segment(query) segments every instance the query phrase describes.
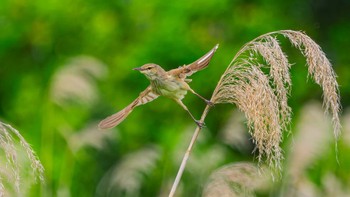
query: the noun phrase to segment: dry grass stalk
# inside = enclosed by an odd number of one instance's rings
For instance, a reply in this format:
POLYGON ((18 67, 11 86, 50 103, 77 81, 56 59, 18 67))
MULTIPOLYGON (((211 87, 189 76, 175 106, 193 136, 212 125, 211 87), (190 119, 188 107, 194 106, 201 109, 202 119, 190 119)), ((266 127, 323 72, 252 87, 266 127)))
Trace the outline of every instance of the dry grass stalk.
MULTIPOLYGON (((260 161, 264 158, 272 169, 279 171, 281 168, 281 162, 283 158, 282 149, 279 147, 282 140, 282 131, 287 131, 291 118, 291 110, 288 105, 287 100, 291 83, 289 70, 291 66, 288 62, 287 57, 282 51, 276 36, 282 35, 288 38, 293 45, 299 49, 306 58, 308 67, 309 74, 323 90, 323 101, 326 111, 331 112, 333 123, 334 137, 338 139, 341 127, 339 119, 340 103, 339 92, 335 74, 329 61, 321 49, 310 37, 299 31, 285 30, 281 30, 265 34, 258 37, 244 45, 234 57, 219 81, 213 93, 211 100, 214 104, 225 103, 236 104, 240 110, 244 112, 247 119, 249 131, 253 135, 253 140, 258 150, 258 160, 260 161), (262 72, 266 69, 269 69, 269 74, 262 72)), ((180 167, 169 196, 173 196, 181 177, 193 146, 199 134, 201 128, 197 127, 194 133, 188 148, 185 154, 180 167)), ((199 121, 203 121, 211 108, 207 105, 199 121)))
POLYGON ((218 197, 216 196, 225 197, 243 196, 247 197, 251 196, 255 196, 254 191, 263 188, 267 186, 269 182, 267 176, 260 172, 258 167, 250 163, 236 163, 224 166, 217 170, 210 176, 208 181, 204 187, 203 197, 218 197))
POLYGON ((224 143, 243 153, 248 152, 250 149, 249 137, 246 133, 246 127, 244 123, 245 119, 244 114, 239 111, 238 109, 234 109, 231 114, 228 120, 225 124, 223 128, 220 132, 219 135, 220 140, 224 143))
POLYGON ((258 160, 261 161, 264 154, 266 154, 269 163, 275 167, 279 168, 279 164, 282 157, 281 149, 278 144, 282 141, 281 134, 281 129, 279 115, 277 98, 273 91, 269 85, 269 81, 266 75, 260 70, 258 66, 250 65, 249 68, 242 64, 231 67, 238 70, 230 73, 235 73, 235 76, 228 75, 223 80, 225 87, 220 90, 216 95, 215 103, 222 103, 227 102, 234 103, 243 111, 244 111, 248 121, 249 131, 253 137, 254 142, 257 146, 259 153, 258 160), (233 90, 235 94, 231 94, 233 90))
POLYGON ((133 153, 128 154, 123 158, 121 162, 116 165, 106 173, 100 182, 98 187, 97 192, 99 196, 111 196, 112 194, 118 196, 123 194, 123 196, 140 196, 140 192, 142 183, 147 175, 149 175, 155 167, 156 163, 159 159, 161 151, 158 147, 150 146, 139 150, 133 153))
POLYGON ((306 58, 307 63, 308 67, 308 73, 314 80, 318 85, 320 85, 323 91, 323 104, 326 109, 326 112, 331 112, 332 118, 334 135, 336 139, 338 139, 341 131, 341 126, 339 118, 340 108, 340 100, 339 93, 338 84, 336 80, 336 75, 333 70, 331 64, 318 44, 313 41, 310 37, 305 34, 301 32, 293 31, 289 30, 281 31, 281 33, 289 39, 291 43, 301 51, 306 58))
POLYGON ((59 105, 63 105, 71 102, 75 102, 83 104, 90 104, 94 102, 97 98, 98 92, 97 93, 96 80, 101 78, 106 74, 106 69, 105 65, 98 60, 92 57, 88 56, 78 56, 71 59, 56 72, 51 86, 51 97, 54 102, 59 105))
MULTIPOLYGON (((0 197, 8 190, 4 187, 3 182, 3 175, 8 178, 12 180, 4 180, 11 184, 14 184, 15 191, 18 195, 20 193, 22 177, 21 176, 23 170, 20 161, 19 162, 20 154, 18 148, 21 147, 29 160, 31 166, 32 172, 33 177, 35 181, 39 178, 41 182, 44 182, 44 169, 40 161, 34 151, 19 132, 11 126, 7 124, 0 122, 0 147, 2 148, 5 155, 5 164, 1 166, 2 169, 0 177, 0 197), (18 138, 20 146, 17 146, 18 142, 14 139, 18 138)), ((30 184, 26 182, 25 184, 30 184)))
POLYGON ((300 113, 300 119, 296 123, 296 131, 299 131, 294 135, 293 146, 292 150, 289 154, 288 159, 287 173, 294 177, 292 179, 296 180, 300 177, 306 175, 306 170, 323 154, 327 151, 328 145, 331 141, 331 133, 327 132, 331 128, 331 124, 328 117, 322 115, 322 107, 320 103, 316 102, 312 102, 305 105, 302 109, 300 113))
MULTIPOLYGON (((6 129, 1 124, 1 129, 3 132, 0 138, 0 145, 3 149, 5 153, 6 159, 10 167, 11 173, 13 177, 12 177, 15 187, 16 191, 19 191, 20 189, 20 171, 19 164, 17 160, 17 151, 12 137, 6 129)), ((6 177, 10 177, 12 176, 8 176, 6 177)))
POLYGON ((96 129, 96 123, 92 123, 90 124, 89 124, 79 132, 72 132, 71 133, 69 129, 62 129, 61 132, 66 139, 71 150, 74 154, 78 152, 81 149, 85 147, 92 147, 96 149, 100 149, 100 150, 106 147, 108 140, 111 140, 116 138, 117 137, 114 132, 101 132, 100 130, 96 129))
MULTIPOLYGON (((308 169, 327 151, 328 145, 332 140, 332 134, 328 132, 331 127, 331 123, 328 118, 322 114, 322 107, 320 103, 316 102, 311 102, 303 107, 300 113, 300 118, 296 123, 296 131, 298 131, 294 136, 293 142, 291 142, 293 147, 287 157, 286 173, 284 179, 281 191, 280 196, 292 197, 297 196, 322 196, 319 190, 312 182, 308 176, 308 169)), ((337 195, 324 195, 327 196, 339 196, 337 195)))
POLYGON ((311 38, 301 32, 289 30, 283 30, 269 33, 261 36, 248 43, 237 53, 219 82, 217 87, 214 92, 212 99, 213 103, 232 103, 237 105, 240 110, 244 112, 248 121, 248 127, 259 152, 258 159, 265 157, 270 166, 274 168, 280 168, 280 163, 283 157, 279 145, 282 140, 282 131, 287 131, 290 121, 291 110, 287 103, 288 95, 290 91, 291 81, 289 71, 290 65, 288 62, 287 57, 282 51, 276 36, 279 34, 289 38, 292 44, 298 48, 307 59, 308 69, 310 76, 322 87, 324 94, 324 103, 326 110, 331 112, 333 118, 334 132, 335 137, 338 138, 340 131, 339 115, 340 107, 339 101, 338 86, 334 72, 330 63, 321 49, 311 38), (265 74, 261 69, 269 69, 269 75, 265 74), (259 54, 265 62, 259 60, 259 54))

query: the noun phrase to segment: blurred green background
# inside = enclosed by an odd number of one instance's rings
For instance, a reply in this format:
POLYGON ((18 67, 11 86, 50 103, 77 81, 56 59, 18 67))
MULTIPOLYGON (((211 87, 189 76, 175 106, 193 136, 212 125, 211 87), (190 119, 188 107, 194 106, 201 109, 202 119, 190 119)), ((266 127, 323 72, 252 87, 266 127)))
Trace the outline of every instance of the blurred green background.
MULTIPOLYGON (((350 38, 350 2, 346 0, 306 0, 284 1, 260 0, 208 0, 204 1, 194 0, 168 2, 160 0, 115 0, 107 1, 85 0, 1 0, 0 8, 0 119, 18 129, 37 153, 45 168, 46 183, 32 186, 23 196, 167 196, 185 150, 195 126, 186 112, 173 101, 161 98, 137 109, 118 127, 109 131, 97 131, 97 125, 100 120, 129 104, 149 83, 145 77, 131 68, 152 62, 169 69, 190 63, 203 55, 219 42, 220 46, 208 68, 192 76, 191 87, 205 97, 209 99, 219 79, 235 54, 243 44, 262 34, 272 31, 285 29, 302 30, 320 45, 331 61, 338 76, 343 110, 343 135, 339 142, 339 165, 335 158, 334 143, 329 125, 321 127, 319 123, 328 123, 320 107, 322 100, 322 89, 307 79, 305 60, 286 40, 281 39, 282 47, 294 65, 291 70, 293 83, 289 103, 293 110, 292 135, 286 136, 283 145, 286 159, 283 174, 287 177, 292 165, 302 165, 298 178, 299 187, 308 187, 321 196, 342 196, 338 192, 345 196, 350 195, 350 144, 350 58, 349 54, 350 38), (304 144, 297 142, 300 134, 315 130, 304 144), (303 164, 298 163, 303 157, 297 154, 298 149, 309 154, 303 164)), ((245 121, 234 105, 218 105, 209 112, 206 121, 206 127, 201 134, 177 192, 177 196, 200 196, 210 174, 216 169, 226 164, 244 161, 255 162, 252 143, 244 125, 245 121)), ((200 117, 205 104, 195 96, 189 94, 183 101, 196 117, 200 117)), ((282 178, 260 194, 280 196, 290 178, 282 178)))

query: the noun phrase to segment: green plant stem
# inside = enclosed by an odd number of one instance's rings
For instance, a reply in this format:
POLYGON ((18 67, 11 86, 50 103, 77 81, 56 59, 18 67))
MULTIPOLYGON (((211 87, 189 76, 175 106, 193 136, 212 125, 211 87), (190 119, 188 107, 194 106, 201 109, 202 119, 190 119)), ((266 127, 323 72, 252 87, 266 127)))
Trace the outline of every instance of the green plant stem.
MULTIPOLYGON (((173 184, 170 192, 169 197, 173 197, 175 193, 177 188, 180 181, 186 165, 194 144, 201 130, 201 127, 197 126, 193 135, 191 141, 183 158, 180 166, 173 184)), ((211 106, 207 105, 203 112, 201 117, 200 122, 204 122, 205 119, 209 111, 211 106)))

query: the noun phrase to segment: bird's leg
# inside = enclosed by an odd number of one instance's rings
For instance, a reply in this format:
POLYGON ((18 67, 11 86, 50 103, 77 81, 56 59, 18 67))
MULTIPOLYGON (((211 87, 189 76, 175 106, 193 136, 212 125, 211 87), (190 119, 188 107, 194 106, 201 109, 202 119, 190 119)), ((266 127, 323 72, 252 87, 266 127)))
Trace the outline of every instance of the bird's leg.
POLYGON ((195 90, 189 89, 191 92, 206 102, 207 105, 212 106, 215 104, 209 100, 206 99, 194 91, 195 90))
POLYGON ((204 123, 199 121, 200 120, 196 120, 192 114, 188 109, 183 103, 182 101, 178 99, 174 99, 180 106, 188 112, 191 117, 200 128, 204 127, 205 125, 204 123))

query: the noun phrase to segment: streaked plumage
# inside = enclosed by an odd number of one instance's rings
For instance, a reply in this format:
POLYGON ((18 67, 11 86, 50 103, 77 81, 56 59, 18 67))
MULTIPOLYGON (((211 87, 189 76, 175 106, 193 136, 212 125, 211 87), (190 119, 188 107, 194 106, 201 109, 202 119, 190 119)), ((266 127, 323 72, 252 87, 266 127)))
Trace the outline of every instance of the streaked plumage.
POLYGON ((211 102, 205 99, 191 89, 187 82, 191 80, 186 78, 194 73, 207 67, 213 55, 219 46, 217 44, 213 49, 193 63, 168 71, 166 71, 158 65, 152 63, 146 64, 139 68, 135 68, 134 70, 138 70, 146 76, 150 81, 150 85, 130 104, 122 110, 110 116, 103 120, 99 124, 99 128, 103 129, 107 129, 112 128, 116 126, 124 120, 132 111, 136 107, 147 103, 152 101, 161 95, 170 98, 174 100, 184 108, 190 115, 199 126, 202 126, 203 124, 196 120, 189 111, 185 105, 181 101, 184 97, 188 91, 189 91, 198 96, 207 102, 207 104, 211 104, 211 102))

